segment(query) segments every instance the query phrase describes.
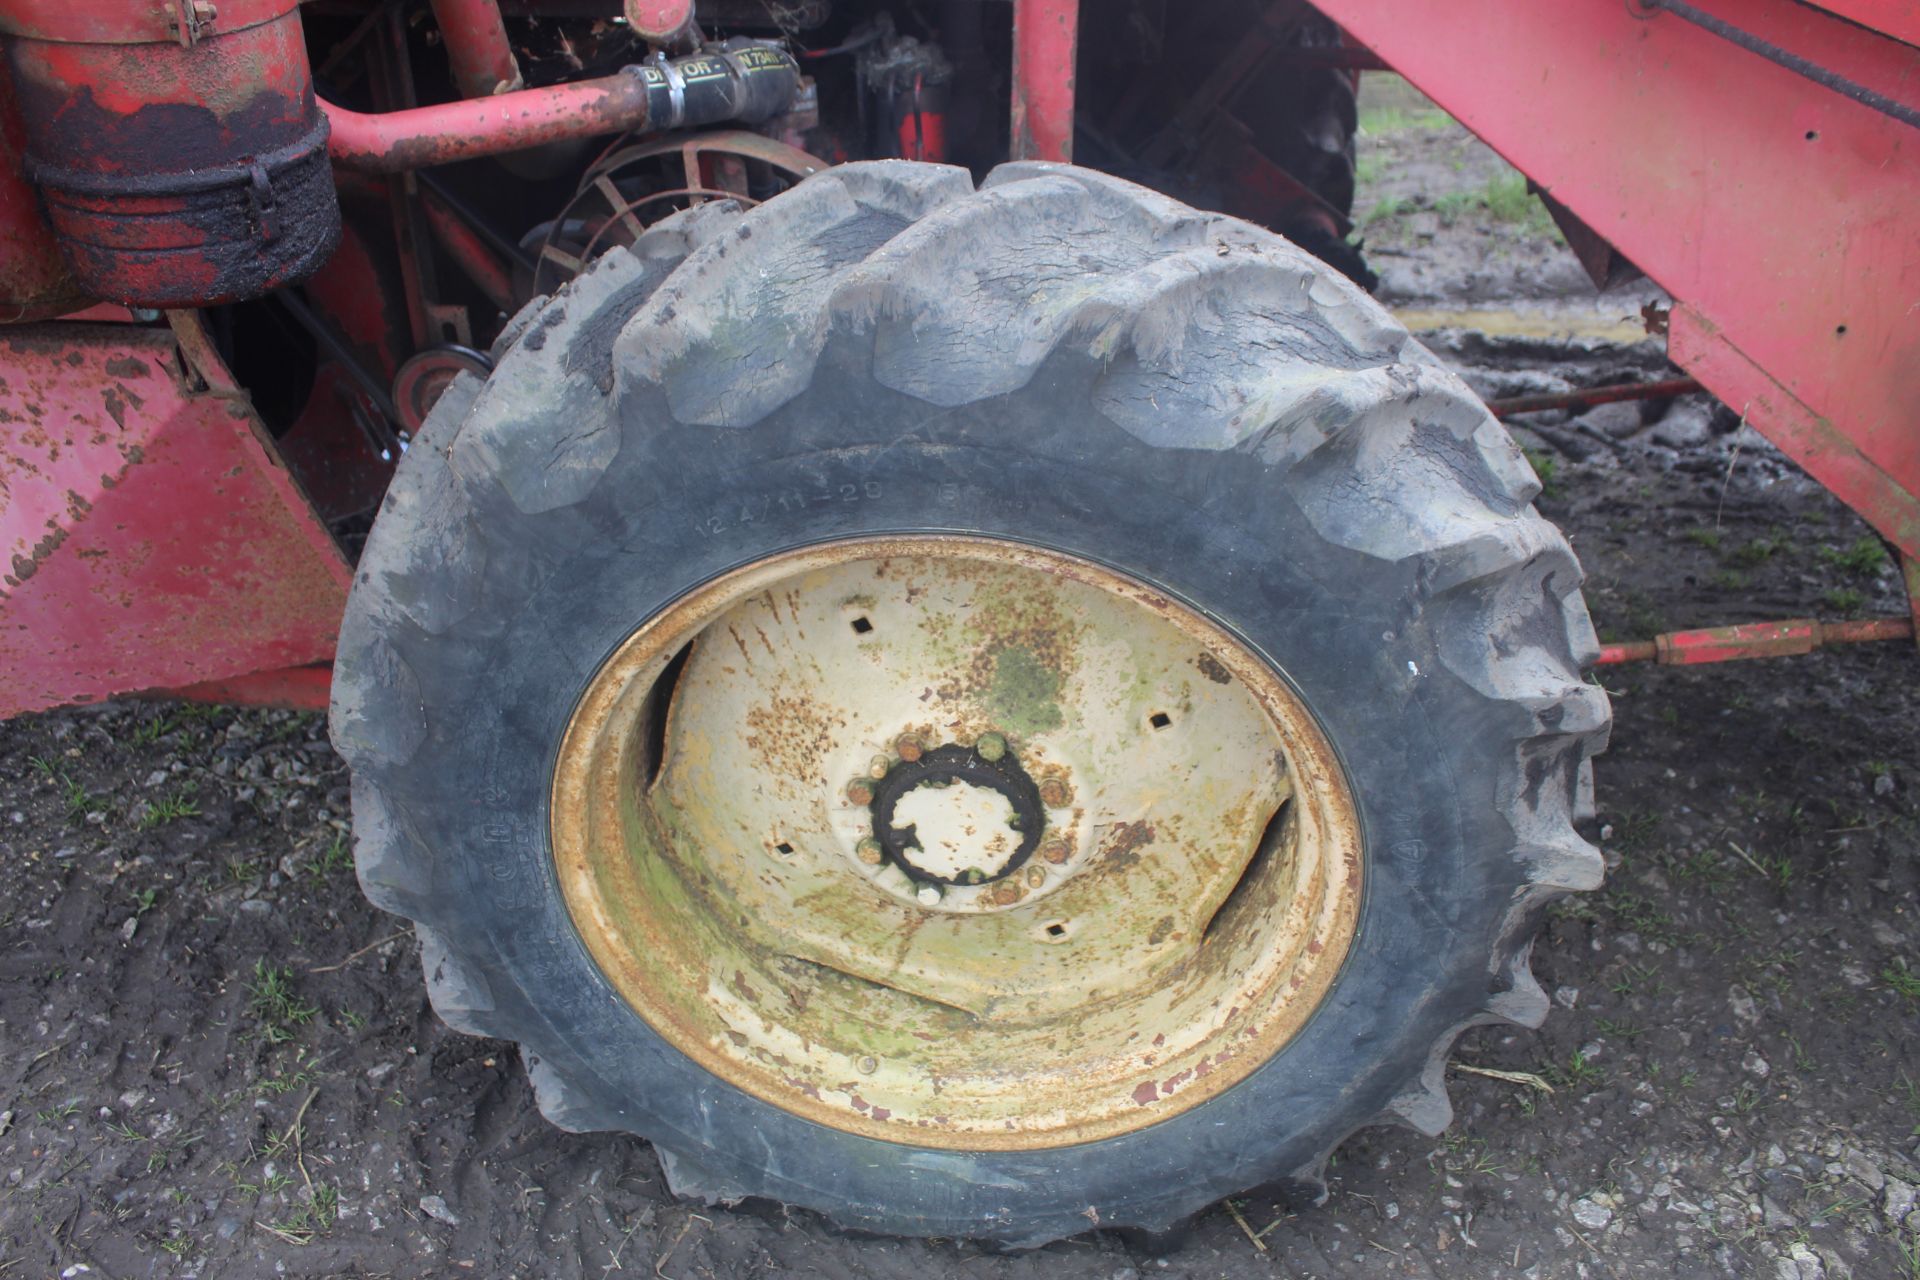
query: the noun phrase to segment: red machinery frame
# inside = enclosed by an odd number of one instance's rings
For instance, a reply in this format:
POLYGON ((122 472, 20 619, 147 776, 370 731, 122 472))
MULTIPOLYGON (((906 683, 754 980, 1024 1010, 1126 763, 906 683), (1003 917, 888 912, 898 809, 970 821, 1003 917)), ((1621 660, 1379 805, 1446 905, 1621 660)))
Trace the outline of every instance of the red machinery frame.
MULTIPOLYGON (((1673 294, 1670 354, 1901 549, 1910 586, 1920 583, 1920 434, 1911 420, 1920 394, 1920 180, 1914 173, 1920 130, 1873 104, 1920 104, 1920 17, 1895 0, 1697 0, 1692 8, 1747 38, 1746 48, 1653 0, 1454 0, 1317 0, 1356 40, 1353 65, 1391 65, 1480 135, 1552 198, 1673 294), (1801 72, 1754 51, 1782 52, 1801 72)), ((0 715, 148 689, 232 701, 324 707, 327 659, 350 577, 330 536, 280 464, 273 444, 190 315, 166 331, 70 324, 13 330, 0 406, 0 578, 0 715)), ((620 76, 539 90, 521 90, 494 0, 441 0, 436 6, 466 100, 370 117, 327 106, 337 166, 390 172, 644 124, 644 102, 620 76)), ((1077 0, 1015 0, 1013 155, 1066 162, 1072 155, 1077 0)), ((1699 661, 1805 650, 1816 644, 1913 634, 1904 623, 1850 628, 1807 622, 1726 629, 1613 648, 1605 660, 1699 661)), ((0 118, 0 216, 24 223, 16 129, 0 118)), ((33 283, 51 298, 67 287, 58 276, 33 283)))

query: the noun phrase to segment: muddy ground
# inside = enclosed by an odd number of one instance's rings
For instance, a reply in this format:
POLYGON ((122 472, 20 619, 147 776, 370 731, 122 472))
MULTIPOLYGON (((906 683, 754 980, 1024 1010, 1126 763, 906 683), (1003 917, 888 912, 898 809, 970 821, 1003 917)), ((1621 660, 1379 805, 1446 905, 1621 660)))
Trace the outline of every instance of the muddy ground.
MULTIPOLYGON (((0 734, 0 1278, 327 1275, 992 1277, 1597 1276, 1920 1277, 1920 877, 1915 823, 1920 774, 1920 658, 1904 646, 1697 670, 1610 668, 1616 745, 1600 764, 1598 838, 1613 868, 1605 889, 1554 911, 1533 959, 1556 1008, 1542 1032, 1482 1028, 1461 1041, 1452 1080, 1457 1125, 1438 1141, 1397 1129, 1363 1132, 1338 1150, 1324 1207, 1289 1206, 1260 1191, 1211 1210, 1163 1257, 1097 1233, 1025 1255, 991 1256, 963 1243, 853 1239, 775 1205, 711 1210, 672 1203, 647 1145, 627 1137, 560 1134, 538 1116, 514 1046, 451 1034, 428 1011, 413 938, 361 900, 346 854, 347 779, 317 716, 133 703, 23 718, 0 734)), ((1574 536, 1602 634, 1622 638, 1714 621, 1899 612, 1898 582, 1876 539, 1725 410, 1699 398, 1536 419, 1522 434, 1548 483, 1541 506, 1574 536)), ((1402 307, 1478 305, 1504 336, 1436 332, 1432 344, 1489 396, 1662 374, 1659 346, 1618 341, 1643 292, 1595 300, 1542 220, 1500 191, 1510 176, 1490 153, 1410 98, 1371 96, 1361 213, 1389 299, 1402 307)))

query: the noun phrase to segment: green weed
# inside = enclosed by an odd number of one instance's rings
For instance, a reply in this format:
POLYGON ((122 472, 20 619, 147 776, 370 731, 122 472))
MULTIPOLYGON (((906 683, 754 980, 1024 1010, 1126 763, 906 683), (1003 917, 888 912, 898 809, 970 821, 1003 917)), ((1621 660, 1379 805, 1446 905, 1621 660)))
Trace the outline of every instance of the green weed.
POLYGON ((198 816, 200 812, 197 803, 193 798, 194 788, 190 785, 181 790, 151 803, 137 824, 140 830, 148 830, 185 817, 198 816))
POLYGON ((1860 538, 1845 548, 1821 547, 1817 554, 1823 562, 1846 573, 1861 577, 1874 577, 1886 566, 1888 559, 1885 548, 1878 538, 1868 535, 1860 538))
POLYGON ((298 998, 291 989, 291 971, 286 968, 269 966, 263 959, 255 962, 252 981, 245 986, 250 995, 249 1008, 260 1024, 260 1036, 270 1044, 280 1044, 292 1039, 298 1027, 304 1025, 319 1013, 318 1008, 298 998))
POLYGON ((1861 591, 1848 587, 1829 588, 1823 596, 1824 601, 1834 610, 1843 615, 1851 615, 1858 612, 1864 602, 1865 597, 1861 591))

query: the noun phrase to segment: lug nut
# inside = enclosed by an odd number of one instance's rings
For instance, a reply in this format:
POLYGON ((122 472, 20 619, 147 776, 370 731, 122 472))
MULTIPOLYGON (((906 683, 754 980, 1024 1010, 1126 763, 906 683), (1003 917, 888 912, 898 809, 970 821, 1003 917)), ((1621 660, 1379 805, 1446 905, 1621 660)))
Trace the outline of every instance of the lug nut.
POLYGON ((1025 872, 1025 881, 1031 887, 1037 889, 1044 884, 1046 877, 1045 869, 1037 866, 1029 866, 1025 872))
POLYGON ((855 779, 846 789, 847 798, 856 805, 863 805, 870 804, 873 798, 873 789, 870 783, 864 779, 855 779))
POLYGON ((860 1074, 871 1075, 877 1071, 878 1063, 873 1056, 862 1056, 856 1064, 860 1074))
POLYGON ((903 734, 895 741, 895 750, 901 760, 910 763, 917 761, 924 752, 924 744, 920 738, 911 734, 903 734))
POLYGON ((1070 796, 1066 783, 1057 778, 1049 778, 1042 782, 1039 789, 1040 798, 1048 807, 1057 808, 1063 807, 1068 803, 1070 796))
POLYGON ((857 856, 862 863, 872 866, 877 866, 883 861, 884 851, 880 842, 876 838, 869 836, 859 840, 856 847, 857 856))
POLYGON ((931 907, 940 904, 944 895, 940 886, 932 883, 923 883, 917 888, 915 896, 920 905, 931 907))
POLYGON ((999 761, 1007 752, 1007 740, 998 732, 989 732, 980 735, 975 744, 976 753, 983 759, 990 762, 999 761))
POLYGON ((1041 854, 1045 861, 1057 865, 1065 863, 1070 855, 1069 847, 1063 839, 1053 839, 1045 843, 1040 850, 1041 854))
POLYGON ((886 755, 875 755, 870 762, 868 771, 870 776, 876 780, 884 778, 892 767, 892 760, 886 755))

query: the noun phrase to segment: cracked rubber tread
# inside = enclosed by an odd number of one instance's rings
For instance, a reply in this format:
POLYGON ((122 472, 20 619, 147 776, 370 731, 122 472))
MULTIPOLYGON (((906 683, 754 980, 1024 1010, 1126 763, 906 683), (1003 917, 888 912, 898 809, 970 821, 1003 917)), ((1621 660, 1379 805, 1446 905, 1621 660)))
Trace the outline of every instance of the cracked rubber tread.
MULTIPOLYGON (((976 191, 962 170, 883 161, 829 169, 752 211, 705 205, 662 224, 517 318, 487 386, 451 392, 407 458, 368 543, 342 632, 331 727, 353 771, 357 864, 370 898, 420 923, 434 1005, 456 1027, 522 1042, 542 1110, 565 1128, 629 1130, 655 1141, 675 1191, 714 1202, 758 1195, 816 1209, 846 1227, 1033 1246, 1098 1225, 1162 1232, 1221 1196, 1267 1181, 1319 1188, 1327 1154, 1357 1126, 1390 1120, 1435 1133, 1450 1119, 1443 1068, 1454 1038, 1478 1022, 1539 1023, 1548 1005, 1526 962, 1541 911, 1555 896, 1599 883, 1600 857, 1574 830, 1609 723, 1604 693, 1580 678, 1597 651, 1566 540, 1530 507, 1539 485, 1514 444, 1475 397, 1357 288, 1279 237, 1094 172, 1033 163, 1001 166, 976 191), (981 498, 963 526, 1097 555, 1181 591, 1269 646, 1363 781, 1424 740, 1463 772, 1449 780, 1429 765, 1369 821, 1369 895, 1354 953, 1314 1020, 1264 1067, 1208 1104, 1122 1138, 1053 1151, 970 1154, 858 1139, 807 1125, 700 1075, 566 958, 579 950, 541 877, 540 738, 525 722, 563 715, 602 655, 645 616, 621 612, 723 569, 761 534, 724 524, 695 539, 666 511, 693 489, 722 499, 774 468, 888 467, 987 451, 991 443, 1049 483, 1017 521, 981 498), (614 1031, 632 1037, 616 1061, 596 1044, 614 1031), (527 799, 479 818, 493 791, 527 799)), ((923 527, 836 508, 807 527, 819 538, 923 527)))

